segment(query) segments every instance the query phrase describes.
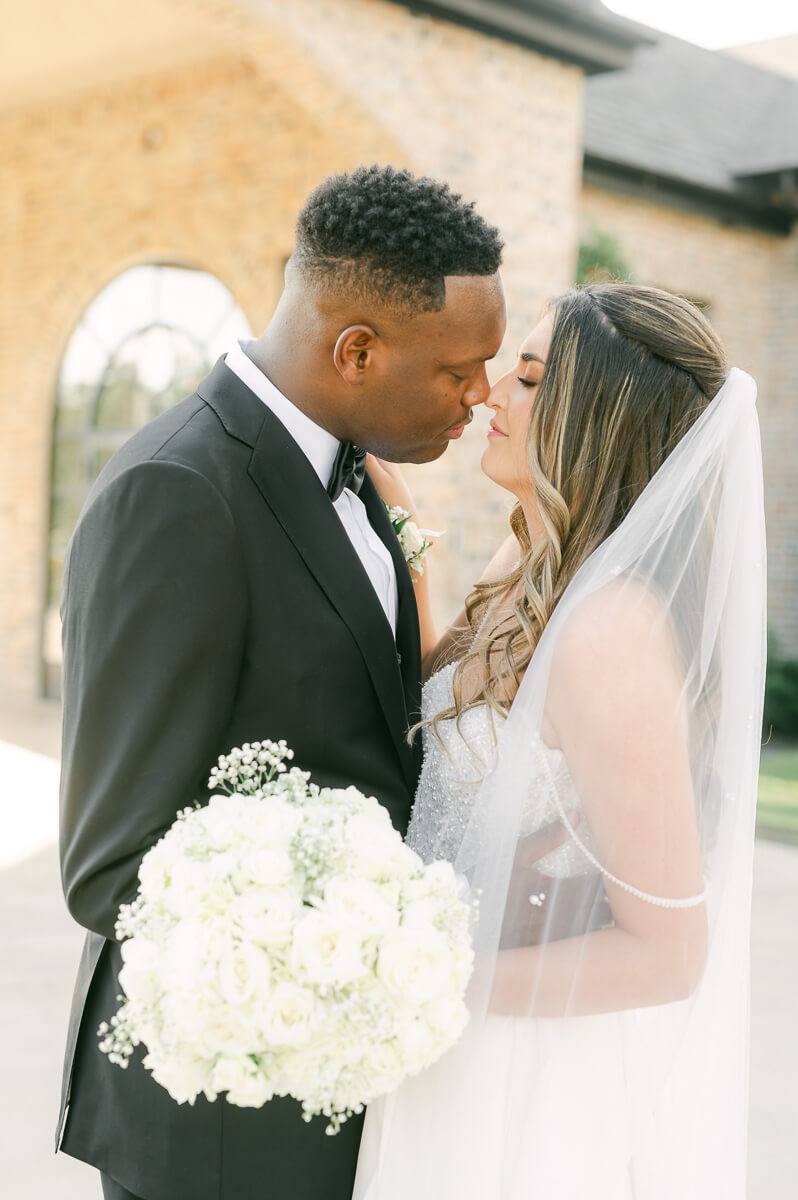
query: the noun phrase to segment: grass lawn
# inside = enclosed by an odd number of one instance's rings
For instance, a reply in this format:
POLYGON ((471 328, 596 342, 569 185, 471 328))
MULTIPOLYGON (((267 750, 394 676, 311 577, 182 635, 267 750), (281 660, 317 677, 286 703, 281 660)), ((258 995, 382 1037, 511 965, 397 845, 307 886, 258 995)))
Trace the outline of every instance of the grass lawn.
POLYGON ((798 746, 770 746, 763 748, 761 758, 757 815, 757 825, 765 832, 783 836, 785 839, 798 841, 798 746))

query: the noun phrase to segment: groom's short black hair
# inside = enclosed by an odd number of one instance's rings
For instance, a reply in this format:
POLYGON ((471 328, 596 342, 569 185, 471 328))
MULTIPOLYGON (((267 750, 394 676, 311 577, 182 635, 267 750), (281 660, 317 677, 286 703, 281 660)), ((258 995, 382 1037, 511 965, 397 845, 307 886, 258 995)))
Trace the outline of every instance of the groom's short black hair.
POLYGON ((445 183, 426 177, 416 177, 407 170, 373 164, 326 178, 311 194, 297 217, 295 249, 291 259, 307 280, 318 286, 379 304, 407 316, 444 309, 446 302, 444 276, 489 276, 498 272, 503 244, 498 231, 445 183))

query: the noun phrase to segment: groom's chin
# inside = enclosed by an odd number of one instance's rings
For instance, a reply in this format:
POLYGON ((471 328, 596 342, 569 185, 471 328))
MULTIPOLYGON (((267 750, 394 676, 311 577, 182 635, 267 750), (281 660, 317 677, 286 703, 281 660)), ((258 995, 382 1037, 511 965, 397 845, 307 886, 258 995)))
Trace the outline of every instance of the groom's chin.
POLYGON ((449 441, 447 440, 440 443, 420 448, 411 452, 401 461, 417 464, 425 464, 439 459, 446 451, 449 445, 449 441))

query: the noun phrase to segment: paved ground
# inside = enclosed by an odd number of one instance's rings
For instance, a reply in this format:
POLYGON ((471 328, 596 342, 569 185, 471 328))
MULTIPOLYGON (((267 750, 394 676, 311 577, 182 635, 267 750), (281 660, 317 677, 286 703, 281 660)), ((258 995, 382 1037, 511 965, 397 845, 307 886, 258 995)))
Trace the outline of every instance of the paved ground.
MULTIPOLYGON (((40 706, 26 713, 4 713, 0 705, 0 798, 0 828, 8 832, 0 846, 0 944, 3 949, 2 988, 0 992, 0 1060, 3 1085, 0 1089, 0 1192, 5 1200, 99 1200, 100 1191, 94 1171, 53 1151, 62 1053, 73 975, 83 935, 67 915, 61 898, 55 844, 58 735, 58 714, 54 706, 40 706)), ((754 903, 750 1155, 749 1200, 794 1200, 798 1193, 798 1018, 798 848, 760 841, 757 847, 754 903)))

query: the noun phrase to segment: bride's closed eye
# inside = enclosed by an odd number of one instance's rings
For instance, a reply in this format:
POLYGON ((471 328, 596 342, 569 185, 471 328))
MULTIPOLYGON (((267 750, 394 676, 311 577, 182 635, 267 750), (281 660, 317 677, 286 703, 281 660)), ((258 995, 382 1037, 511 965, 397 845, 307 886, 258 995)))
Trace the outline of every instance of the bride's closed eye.
POLYGON ((539 386, 539 381, 531 381, 523 377, 517 377, 519 383, 520 383, 526 388, 533 388, 539 386))

